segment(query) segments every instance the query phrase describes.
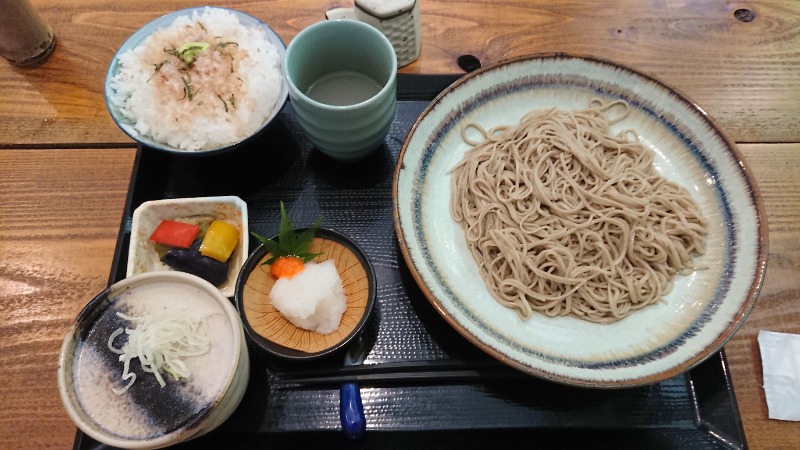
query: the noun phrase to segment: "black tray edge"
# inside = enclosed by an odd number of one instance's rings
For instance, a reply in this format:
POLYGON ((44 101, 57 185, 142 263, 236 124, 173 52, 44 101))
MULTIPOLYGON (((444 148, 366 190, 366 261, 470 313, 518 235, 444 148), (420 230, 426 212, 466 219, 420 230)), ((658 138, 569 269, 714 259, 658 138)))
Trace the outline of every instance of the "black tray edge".
MULTIPOLYGON (((724 348, 703 363, 690 370, 687 379, 692 392, 695 409, 695 418, 698 428, 705 430, 711 437, 725 447, 734 450, 748 450, 746 438, 724 348), (709 366, 713 359, 712 367, 717 365, 718 357, 723 379, 717 381, 724 383, 736 427, 737 436, 733 436, 729 433, 720 429, 713 420, 706 419, 703 412, 705 405, 698 397, 698 389, 696 372, 700 368, 709 366)), ((432 100, 443 90, 460 78, 464 74, 437 75, 425 74, 398 74, 397 96, 399 100, 432 100)), ((125 205, 121 215, 120 226, 107 285, 109 286, 125 276, 127 262, 122 262, 120 256, 129 244, 129 240, 134 192, 143 150, 142 145, 138 145, 127 193, 125 205)), ((99 447, 84 447, 85 435, 77 428, 73 450, 111 448, 101 444, 99 447)))

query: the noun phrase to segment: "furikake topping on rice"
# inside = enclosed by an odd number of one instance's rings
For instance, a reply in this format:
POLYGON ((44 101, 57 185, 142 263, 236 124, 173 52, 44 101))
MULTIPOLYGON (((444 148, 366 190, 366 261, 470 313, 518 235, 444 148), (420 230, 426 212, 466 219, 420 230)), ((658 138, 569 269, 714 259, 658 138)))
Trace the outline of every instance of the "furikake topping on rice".
POLYGON ((242 25, 231 11, 207 7, 188 16, 179 17, 170 26, 157 30, 134 49, 119 56, 119 70, 111 85, 116 92, 109 100, 140 133, 157 141, 188 151, 211 149, 233 144, 249 136, 261 126, 278 101, 282 82, 278 51, 269 41, 263 27, 242 25))

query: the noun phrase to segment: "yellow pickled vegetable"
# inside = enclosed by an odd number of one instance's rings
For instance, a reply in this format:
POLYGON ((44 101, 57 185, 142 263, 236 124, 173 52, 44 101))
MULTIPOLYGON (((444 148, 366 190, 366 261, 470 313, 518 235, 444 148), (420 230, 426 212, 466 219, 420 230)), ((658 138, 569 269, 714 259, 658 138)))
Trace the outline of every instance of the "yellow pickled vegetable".
POLYGON ((199 249, 200 253, 204 256, 210 257, 221 262, 226 262, 237 245, 239 241, 239 231, 232 225, 226 222, 219 220, 215 220, 210 223, 199 249))

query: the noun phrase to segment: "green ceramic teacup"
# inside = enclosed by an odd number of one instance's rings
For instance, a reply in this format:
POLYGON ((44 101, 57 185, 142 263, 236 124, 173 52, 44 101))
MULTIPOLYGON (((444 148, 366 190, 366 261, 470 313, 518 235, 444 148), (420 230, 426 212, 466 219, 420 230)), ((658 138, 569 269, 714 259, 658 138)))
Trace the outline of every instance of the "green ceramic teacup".
POLYGON ((315 146, 326 155, 342 161, 355 161, 364 157, 382 144, 394 117, 396 106, 396 83, 397 59, 391 43, 381 32, 367 24, 351 20, 331 20, 317 23, 299 32, 287 48, 283 69, 289 88, 289 97, 301 127, 315 146))

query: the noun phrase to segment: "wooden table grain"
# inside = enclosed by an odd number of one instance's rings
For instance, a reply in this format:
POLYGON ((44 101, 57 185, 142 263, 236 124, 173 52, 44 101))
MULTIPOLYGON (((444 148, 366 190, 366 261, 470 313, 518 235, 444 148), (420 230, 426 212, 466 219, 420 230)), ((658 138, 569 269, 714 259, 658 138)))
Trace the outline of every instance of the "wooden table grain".
MULTIPOLYGON (((800 70, 800 3, 780 1, 662 1, 616 0, 537 1, 421 0, 423 49, 419 60, 401 69, 403 73, 460 73, 459 56, 472 55, 485 65, 513 56, 543 52, 563 52, 601 57, 626 64, 664 81, 698 103, 736 142, 760 189, 769 229, 768 269, 760 297, 743 327, 725 347, 748 444, 753 449, 800 449, 800 423, 768 420, 756 334, 760 329, 800 334, 800 70)), ((20 69, 0 59, 0 381, 0 448, 69 448, 76 430, 62 407, 56 384, 57 355, 65 332, 82 306, 106 285, 135 155, 135 144, 115 126, 107 114, 103 94, 103 79, 114 52, 136 28, 167 12, 197 4, 187 0, 120 2, 113 0, 31 0, 57 36, 57 49, 42 66, 20 69)), ((215 4, 242 10, 267 22, 288 43, 300 29, 323 19, 326 9, 349 4, 330 0, 222 1, 215 4)))

